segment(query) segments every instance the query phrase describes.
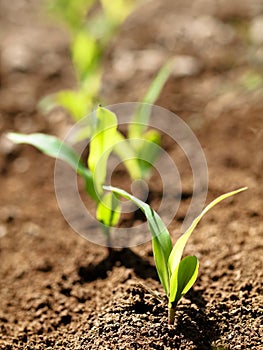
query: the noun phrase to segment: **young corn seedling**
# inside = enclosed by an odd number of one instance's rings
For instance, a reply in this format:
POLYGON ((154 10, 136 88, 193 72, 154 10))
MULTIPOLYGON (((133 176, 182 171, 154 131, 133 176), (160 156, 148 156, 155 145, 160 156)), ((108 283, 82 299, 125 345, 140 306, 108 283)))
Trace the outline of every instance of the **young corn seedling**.
POLYGON ((138 206, 142 210, 146 217, 148 222, 148 225, 152 235, 152 246, 155 264, 162 285, 168 298, 168 324, 174 324, 176 307, 181 298, 186 294, 196 281, 198 273, 199 262, 196 256, 187 256, 182 259, 183 252, 189 238, 199 222, 206 213, 218 203, 227 198, 247 189, 246 187, 221 195, 206 206, 204 210, 195 218, 190 226, 185 232, 177 241, 173 247, 170 235, 165 225, 158 214, 147 204, 123 190, 110 186, 104 186, 105 190, 111 191, 130 200, 138 206))
MULTIPOLYGON (((78 121, 90 113, 94 105, 100 101, 99 93, 103 69, 102 55, 119 27, 140 1, 128 0, 46 0, 50 12, 65 25, 71 35, 71 56, 74 69, 76 74, 77 86, 76 90, 64 90, 42 99, 39 106, 45 113, 57 105, 66 109, 75 121, 78 121)), ((117 143, 121 143, 122 147, 115 146, 113 150, 124 163, 132 180, 148 178, 150 174, 152 167, 158 156, 158 147, 152 147, 152 144, 160 145, 160 134, 154 130, 147 130, 150 114, 151 106, 157 99, 170 74, 171 66, 168 61, 159 71, 150 86, 142 102, 144 103, 134 114, 129 128, 127 137, 129 141, 119 132, 117 143)), ((90 128, 86 128, 86 133, 82 131, 78 141, 91 136, 89 132, 90 128)))
POLYGON ((101 82, 103 70, 103 53, 107 48, 110 41, 120 26, 136 6, 135 0, 69 0, 46 0, 49 11, 57 19, 61 21, 71 35, 71 44, 70 48, 72 63, 76 74, 77 86, 75 90, 65 90, 46 97, 39 104, 41 110, 48 111, 56 106, 60 106, 66 109, 75 121, 79 120, 90 113, 99 100, 99 91, 101 87, 101 82))
MULTIPOLYGON (((158 98, 163 87, 170 75, 171 71, 171 62, 168 61, 167 63, 163 65, 150 85, 142 102, 137 108, 133 114, 127 131, 127 138, 118 130, 115 136, 115 146, 113 147, 113 151, 120 159, 124 164, 132 180, 145 179, 149 178, 152 167, 158 157, 160 148, 159 147, 161 140, 160 134, 156 130, 148 129, 152 106, 158 98)), ((92 128, 89 124, 82 128, 76 138, 76 141, 80 141, 91 136, 90 135, 92 128)))
POLYGON ((10 133, 7 135, 10 140, 18 144, 30 144, 49 156, 63 161, 67 163, 84 179, 86 192, 96 204, 97 207, 96 216, 101 225, 107 240, 107 245, 110 249, 111 245, 110 240, 110 227, 115 226, 118 222, 120 213, 119 204, 115 196, 111 193, 103 194, 103 186, 106 176, 107 162, 113 147, 115 144, 115 140, 117 133, 117 119, 115 114, 104 108, 99 107, 96 113, 96 118, 93 119, 93 127, 89 154, 87 162, 89 167, 88 169, 80 158, 71 147, 62 142, 56 137, 39 133, 27 135, 15 133, 10 133))
MULTIPOLYGON (((99 106, 97 113, 93 113, 85 124, 84 128, 81 128, 75 140, 80 141, 88 137, 91 138, 89 154, 87 162, 88 169, 83 163, 73 149, 53 136, 42 134, 35 134, 27 135, 15 133, 9 133, 8 136, 13 142, 18 143, 30 144, 49 156, 60 159, 68 163, 79 175, 83 177, 86 185, 86 193, 96 202, 97 210, 96 215, 107 238, 107 246, 111 247, 110 236, 110 227, 117 224, 120 216, 119 205, 112 193, 103 194, 103 186, 106 178, 107 166, 107 162, 111 152, 115 152, 125 164, 130 174, 132 179, 140 179, 143 173, 140 166, 140 160, 139 155, 132 146, 131 140, 125 138, 117 129, 118 123, 116 115, 112 112, 99 106)), ((162 83, 154 84, 154 89, 157 94, 164 80, 162 77, 162 83)), ((152 161, 157 154, 148 149, 148 155, 152 161)), ((138 134, 137 138, 133 140, 137 142, 144 141, 147 139, 140 140, 138 134)))

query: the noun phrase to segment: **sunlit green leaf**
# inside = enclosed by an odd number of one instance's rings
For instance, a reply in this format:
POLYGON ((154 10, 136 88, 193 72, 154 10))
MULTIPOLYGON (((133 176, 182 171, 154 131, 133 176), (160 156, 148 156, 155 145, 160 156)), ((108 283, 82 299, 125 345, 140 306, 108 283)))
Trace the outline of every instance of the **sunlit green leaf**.
POLYGON ((160 154, 160 147, 159 147, 161 139, 160 135, 156 130, 150 129, 143 135, 144 139, 142 142, 141 146, 139 147, 137 156, 141 173, 141 177, 146 179, 149 175, 157 159, 160 154))
POLYGON ((129 140, 125 139, 125 138, 120 132, 116 132, 116 143, 113 149, 114 153, 119 157, 126 167, 130 175, 133 180, 142 178, 142 176, 137 157, 136 156, 133 147, 130 146, 129 140))
POLYGON ((171 68, 172 66, 170 61, 168 61, 168 62, 164 64, 158 72, 156 76, 150 86, 146 94, 143 99, 143 103, 150 104, 154 104, 155 102, 158 98, 161 92, 171 73, 171 68))
POLYGON ((58 104, 59 105, 65 108, 70 114, 73 118, 73 119, 77 121, 81 119, 86 116, 88 110, 90 110, 92 106, 92 101, 91 97, 86 94, 82 91, 65 90, 58 93, 57 93, 55 98, 58 104))
POLYGON ((61 20, 67 25, 68 29, 74 32, 78 30, 83 26, 83 22, 87 14, 91 7, 95 2, 97 0, 46 0, 49 10, 57 18, 61 20))
POLYGON ((57 138, 56 137, 39 133, 27 135, 23 134, 15 133, 8 133, 7 135, 10 140, 15 143, 20 144, 28 144, 33 146, 49 156, 64 161, 70 165, 76 172, 84 178, 86 185, 87 191, 91 197, 97 201, 98 200, 94 186, 92 175, 91 173, 84 165, 77 154, 68 146, 57 138))
POLYGON ((169 307, 174 307, 178 302, 187 292, 191 288, 195 282, 198 274, 198 270, 199 264, 198 259, 194 256, 188 256, 181 260, 181 261, 172 274, 170 284, 169 307))
POLYGON ((149 119, 151 114, 152 105, 154 104, 159 96, 161 91, 169 76, 171 72, 171 64, 172 63, 168 62, 160 69, 150 86, 145 96, 142 101, 143 102, 134 113, 132 120, 130 125, 128 134, 129 138, 141 138, 149 123, 149 119))
POLYGON ((101 0, 102 5, 108 19, 115 24, 117 24, 122 23, 125 19, 131 12, 133 9, 135 5, 135 1, 127 0, 110 0, 112 1, 106 0, 101 0))
POLYGON ((100 54, 100 51, 95 39, 88 35, 88 33, 84 31, 79 31, 75 37, 72 46, 72 57, 75 69, 76 69, 78 76, 80 80, 85 80, 85 77, 89 75, 92 70, 94 65, 98 59, 100 54))
POLYGON ((169 282, 168 259, 172 249, 172 244, 171 240, 170 235, 165 225, 158 214, 147 204, 123 190, 110 186, 103 186, 105 190, 109 190, 130 200, 138 206, 144 213, 147 219, 150 230, 153 238, 152 240, 154 257, 157 270, 160 280, 167 294, 169 294, 169 282))
POLYGON ((92 101, 98 102, 98 94, 100 89, 101 79, 102 75, 102 71, 101 67, 97 66, 88 74, 88 75, 84 77, 81 83, 80 89, 84 95, 89 97, 92 101))
POLYGON ((102 186, 104 183, 106 177, 107 165, 107 161, 110 154, 116 142, 117 134, 117 118, 115 114, 109 110, 99 107, 96 114, 96 124, 95 129, 90 142, 90 153, 88 159, 88 166, 94 176, 94 180, 99 191, 102 192, 102 186))
POLYGON ((44 153, 54 158, 58 158, 62 160, 67 162, 76 171, 83 166, 79 158, 72 149, 58 139, 54 136, 47 135, 39 133, 26 135, 27 134, 12 133, 8 133, 8 138, 13 142, 18 144, 20 143, 29 144, 37 148, 44 153))
MULTIPOLYGON (((165 252, 160 243, 160 239, 156 238, 158 237, 153 237, 152 240, 152 246, 154 257, 156 267, 159 278, 167 296, 169 295, 170 282, 170 278, 169 273, 167 266, 167 258, 165 254, 165 252)), ((150 231, 153 231, 152 227, 150 231)))
POLYGON ((118 222, 120 217, 120 203, 119 201, 113 193, 107 193, 107 194, 103 196, 97 207, 96 216, 99 221, 104 225, 109 226, 109 227, 117 225, 118 222))
POLYGON ((177 241, 172 250, 171 254, 169 258, 169 268, 171 273, 174 273, 173 272, 178 265, 181 259, 185 246, 193 231, 197 225, 204 215, 218 203, 227 198, 247 189, 247 187, 246 187, 224 194, 220 196, 214 200, 209 204, 208 204, 198 217, 194 220, 190 226, 186 231, 177 241))

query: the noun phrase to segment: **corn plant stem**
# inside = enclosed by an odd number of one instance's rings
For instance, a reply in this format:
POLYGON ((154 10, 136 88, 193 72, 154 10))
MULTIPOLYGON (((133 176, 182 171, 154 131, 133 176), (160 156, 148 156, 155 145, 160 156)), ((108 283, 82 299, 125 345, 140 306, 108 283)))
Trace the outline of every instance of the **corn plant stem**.
POLYGON ((113 250, 111 242, 110 231, 109 227, 107 230, 106 237, 106 243, 109 257, 110 256, 112 256, 113 250))
POLYGON ((168 308, 168 323, 169 325, 173 325, 174 324, 175 316, 175 307, 171 307, 173 308, 168 308))
POLYGON ((107 238, 106 243, 107 245, 108 255, 111 256, 113 252, 113 248, 111 246, 111 242, 110 235, 108 235, 107 238))
POLYGON ((110 227, 106 226, 102 221, 101 223, 101 227, 104 234, 106 238, 106 245, 108 252, 108 254, 110 257, 113 251, 113 249, 111 243, 110 231, 110 227))

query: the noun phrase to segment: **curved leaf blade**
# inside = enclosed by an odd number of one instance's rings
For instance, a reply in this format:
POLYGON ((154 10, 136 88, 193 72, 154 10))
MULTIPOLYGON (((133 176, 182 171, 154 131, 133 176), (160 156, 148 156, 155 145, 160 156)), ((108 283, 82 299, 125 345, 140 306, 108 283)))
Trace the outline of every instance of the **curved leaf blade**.
POLYGON ((100 202, 98 204, 96 214, 97 219, 104 225, 108 226, 109 227, 117 225, 118 222, 120 217, 120 203, 119 201, 113 193, 106 193, 108 194, 104 195, 100 202))
POLYGON ((169 287, 170 283, 169 279, 168 262, 169 256, 171 252, 172 248, 172 242, 168 231, 165 225, 158 214, 147 204, 123 190, 115 187, 109 186, 103 186, 104 190, 109 190, 130 200, 138 206, 144 213, 147 219, 148 223, 153 239, 152 238, 153 253, 157 271, 161 282, 164 288, 167 295, 169 295, 169 287))
POLYGON ((140 141, 142 142, 138 142, 139 147, 134 149, 137 149, 138 155, 137 153, 138 162, 140 166, 140 170, 142 175, 142 178, 146 178, 149 177, 151 171, 153 167, 153 166, 160 155, 161 151, 160 145, 161 141, 161 136, 158 131, 154 130, 155 129, 151 129, 149 130, 142 135, 144 139, 140 141))
POLYGON ((244 187, 237 190, 229 192, 220 196, 207 205, 200 215, 196 217, 190 226, 186 231, 177 241, 173 248, 168 262, 170 271, 172 274, 174 270, 175 270, 179 263, 181 259, 185 246, 193 231, 205 214, 217 204, 223 200, 247 189, 247 187, 244 187))
POLYGON ((80 175, 84 178, 86 186, 86 191, 93 199, 97 201, 98 199, 94 186, 92 175, 90 171, 86 168, 81 160, 77 154, 68 146, 60 140, 54 136, 38 133, 26 135, 27 134, 12 133, 8 133, 7 136, 11 141, 17 144, 28 144, 33 146, 45 154, 56 159, 59 159, 67 163, 80 175))
POLYGON ((155 102, 158 98, 161 92, 171 73, 172 65, 170 60, 163 65, 157 73, 157 74, 150 86, 146 94, 143 99, 143 103, 154 104, 155 102))
POLYGON ((138 179, 142 178, 140 169, 134 149, 131 146, 128 140, 119 132, 117 132, 116 135, 116 143, 113 149, 113 151, 122 161, 126 167, 132 179, 138 179))
POLYGON ((117 132, 117 118, 115 114, 109 110, 105 108, 99 107, 96 114, 96 124, 93 136, 90 142, 90 153, 88 159, 88 166, 94 176, 94 181, 99 191, 102 192, 102 186, 104 182, 106 177, 107 165, 107 161, 114 146, 116 142, 117 132))
POLYGON ((167 266, 167 259, 165 255, 164 251, 161 246, 158 239, 154 236, 152 239, 152 245, 154 257, 154 259, 157 271, 159 278, 167 296, 169 295, 170 282, 170 278, 169 273, 167 266))
POLYGON ((45 154, 51 157, 60 159, 68 163, 73 169, 77 171, 85 166, 81 161, 78 156, 71 148, 54 136, 38 133, 26 135, 27 134, 12 133, 8 133, 7 136, 12 142, 19 144, 23 143, 24 144, 28 144, 33 146, 38 149, 45 154))
POLYGON ((172 274, 170 284, 169 307, 174 307, 178 302, 188 291, 192 287, 196 280, 198 275, 199 261, 195 256, 187 256, 182 260, 172 274))
POLYGON ((152 106, 155 102, 159 96, 162 89, 169 77, 171 72, 171 62, 169 61, 163 65, 157 73, 156 77, 153 80, 144 97, 142 101, 143 103, 135 112, 128 130, 129 138, 142 138, 143 134, 146 129, 149 122, 152 106))
POLYGON ((80 91, 63 90, 54 95, 54 103, 57 103, 55 104, 61 106, 64 108, 68 111, 75 121, 78 121, 82 119, 92 107, 92 96, 88 95, 84 90, 80 91))
POLYGON ((127 16, 128 16, 135 6, 135 4, 133 1, 121 0, 107 1, 109 0, 101 0, 102 5, 106 15, 107 20, 111 21, 114 26, 119 24, 124 21, 127 16))
POLYGON ((73 64, 78 74, 80 81, 85 80, 86 76, 89 75, 92 70, 97 58, 99 57, 99 49, 95 39, 89 35, 89 33, 83 30, 79 30, 76 34, 72 43, 71 47, 73 64))

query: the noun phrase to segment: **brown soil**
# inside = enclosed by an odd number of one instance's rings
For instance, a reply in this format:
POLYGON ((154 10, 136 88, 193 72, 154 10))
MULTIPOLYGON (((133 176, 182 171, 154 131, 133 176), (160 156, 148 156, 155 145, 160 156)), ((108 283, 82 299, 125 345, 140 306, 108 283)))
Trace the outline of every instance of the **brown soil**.
MULTIPOLYGON (((118 250, 108 257, 105 248, 90 243, 73 232, 64 220, 57 206, 53 188, 53 161, 28 146, 12 147, 1 138, 0 179, 1 206, 0 211, 0 349, 213 349, 262 349, 262 266, 263 246, 262 202, 263 190, 262 179, 263 157, 262 149, 263 127, 262 50, 249 36, 251 23, 262 11, 262 1, 221 1, 218 8, 213 1, 197 0, 189 8, 190 1, 151 1, 127 21, 107 57, 104 90, 105 100, 109 103, 139 100, 153 72, 136 68, 127 80, 112 68, 115 55, 125 51, 152 49, 165 50, 169 55, 182 54, 197 57, 202 67, 196 75, 171 77, 157 103, 177 113, 193 128, 205 152, 209 170, 209 200, 224 192, 246 185, 249 190, 224 203, 207 215, 191 238, 185 253, 198 255, 200 262, 200 274, 196 284, 179 305, 174 326, 167 326, 166 301, 155 271, 150 243, 130 249, 118 250), (181 14, 183 19, 192 14, 197 18, 205 12, 231 28, 234 33, 232 41, 224 40, 218 35, 202 39, 178 36, 174 14, 181 14), (146 289, 150 288, 164 297, 162 302, 146 289)), ((22 132, 48 132, 61 135, 69 120, 63 115, 42 116, 36 110, 36 102, 40 96, 63 87, 72 86, 72 69, 69 62, 67 36, 44 19, 31 2, 1 0, 0 5, 1 66, 0 77, 0 131, 15 130, 22 132)), ((171 226, 173 236, 178 237, 180 224, 189 203, 189 196, 185 195, 178 213, 171 226)), ((182 169, 183 189, 188 194, 189 172, 182 169)), ((170 146, 169 152, 176 160, 177 150, 170 146)), ((152 182, 151 191, 159 191, 152 182)))

